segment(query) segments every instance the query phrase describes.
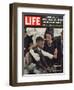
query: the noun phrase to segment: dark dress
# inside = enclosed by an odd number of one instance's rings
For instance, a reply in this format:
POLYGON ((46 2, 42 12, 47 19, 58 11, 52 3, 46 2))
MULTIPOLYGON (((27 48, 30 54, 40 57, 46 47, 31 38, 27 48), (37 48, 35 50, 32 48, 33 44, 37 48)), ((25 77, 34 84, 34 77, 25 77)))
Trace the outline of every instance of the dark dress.
MULTIPOLYGON (((57 48, 56 43, 54 40, 51 45, 48 46, 46 42, 45 41, 44 49, 45 51, 51 53, 49 54, 54 54, 55 49, 57 48)), ((48 64, 50 67, 54 64, 56 63, 56 59, 53 58, 52 60, 46 57, 46 60, 48 64)))

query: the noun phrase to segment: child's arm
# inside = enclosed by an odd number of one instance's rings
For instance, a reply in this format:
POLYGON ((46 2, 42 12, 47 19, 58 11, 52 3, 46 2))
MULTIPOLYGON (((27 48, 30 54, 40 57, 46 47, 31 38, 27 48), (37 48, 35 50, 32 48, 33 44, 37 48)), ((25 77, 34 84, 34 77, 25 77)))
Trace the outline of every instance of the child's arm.
POLYGON ((30 51, 30 53, 36 61, 40 61, 40 59, 39 54, 35 53, 33 49, 30 49, 29 53, 30 51))

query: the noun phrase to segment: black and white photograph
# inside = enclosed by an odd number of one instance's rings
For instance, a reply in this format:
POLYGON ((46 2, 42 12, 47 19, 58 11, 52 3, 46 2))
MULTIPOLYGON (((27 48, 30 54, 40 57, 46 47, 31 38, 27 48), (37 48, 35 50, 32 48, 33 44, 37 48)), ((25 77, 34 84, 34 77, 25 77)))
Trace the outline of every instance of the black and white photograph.
POLYGON ((22 28, 23 28, 24 34, 23 36, 24 40, 23 39, 24 43, 24 58, 23 61, 24 59, 23 67, 24 65, 23 70, 23 74, 39 74, 56 73, 62 73, 63 71, 63 16, 65 15, 59 14, 53 14, 37 15, 37 16, 32 14, 28 14, 23 16, 24 23, 22 28), (36 24, 37 22, 38 24, 38 25, 36 24))

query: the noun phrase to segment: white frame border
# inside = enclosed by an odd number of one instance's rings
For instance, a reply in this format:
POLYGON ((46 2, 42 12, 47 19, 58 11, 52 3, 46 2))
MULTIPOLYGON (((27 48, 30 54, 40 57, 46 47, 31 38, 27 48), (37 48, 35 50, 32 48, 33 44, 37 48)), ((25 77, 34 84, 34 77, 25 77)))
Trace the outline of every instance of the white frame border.
POLYGON ((69 21, 70 23, 69 19, 70 21, 69 16, 69 10, 63 10, 49 9, 35 8, 25 8, 27 7, 23 8, 19 7, 17 9, 17 33, 18 31, 17 36, 17 82, 33 82, 37 81, 35 82, 42 81, 53 81, 57 80, 55 81, 60 80, 69 80, 69 66, 70 68, 69 61, 69 36, 70 38, 69 33, 69 28, 70 26, 69 21), (22 30, 21 32, 22 28, 22 12, 26 13, 24 12, 37 13, 48 13, 48 12, 56 14, 64 14, 65 15, 64 18, 64 29, 63 27, 64 31, 64 53, 63 51, 64 57, 64 61, 65 59, 64 64, 64 73, 54 74, 46 74, 40 75, 42 74, 36 75, 26 75, 22 76, 22 30))

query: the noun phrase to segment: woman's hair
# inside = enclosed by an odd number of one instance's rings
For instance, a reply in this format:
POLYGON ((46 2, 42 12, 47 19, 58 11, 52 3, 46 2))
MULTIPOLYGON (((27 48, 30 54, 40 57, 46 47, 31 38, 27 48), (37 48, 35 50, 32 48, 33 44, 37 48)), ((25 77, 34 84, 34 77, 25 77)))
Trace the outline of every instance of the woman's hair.
POLYGON ((53 28, 47 28, 45 34, 44 33, 44 38, 46 38, 46 34, 50 34, 52 37, 53 39, 53 28))

